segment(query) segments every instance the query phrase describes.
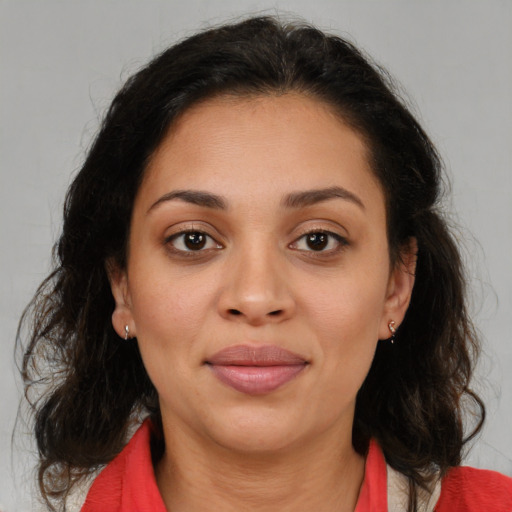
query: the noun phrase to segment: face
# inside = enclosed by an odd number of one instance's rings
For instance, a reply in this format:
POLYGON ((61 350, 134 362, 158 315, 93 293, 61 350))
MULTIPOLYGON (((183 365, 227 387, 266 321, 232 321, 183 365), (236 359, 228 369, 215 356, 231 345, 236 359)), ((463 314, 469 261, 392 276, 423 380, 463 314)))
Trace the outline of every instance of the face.
POLYGON ((126 270, 111 273, 111 283, 117 306, 112 319, 118 335, 123 336, 125 324, 137 339, 146 369, 159 394, 164 426, 186 432, 195 438, 236 450, 280 450, 327 436, 350 438, 356 395, 367 374, 379 339, 389 338, 388 321, 402 322, 413 284, 409 269, 390 267, 383 193, 369 166, 365 144, 360 136, 341 121, 326 105, 300 95, 245 99, 219 98, 192 107, 172 127, 151 160, 134 205, 126 270))

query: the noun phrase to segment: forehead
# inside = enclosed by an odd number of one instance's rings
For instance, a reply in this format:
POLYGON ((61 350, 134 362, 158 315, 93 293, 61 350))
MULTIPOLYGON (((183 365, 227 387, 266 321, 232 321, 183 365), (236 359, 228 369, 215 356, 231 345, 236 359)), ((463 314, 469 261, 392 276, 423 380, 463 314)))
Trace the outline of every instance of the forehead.
POLYGON ((328 104, 297 93, 290 93, 278 96, 240 97, 224 96, 204 101, 189 108, 171 127, 151 159, 141 188, 144 195, 153 195, 172 188, 183 189, 200 188, 223 194, 227 192, 247 197, 257 194, 284 193, 296 188, 303 189, 341 185, 360 195, 366 195, 371 190, 375 196, 380 194, 380 187, 370 167, 367 147, 362 136, 346 124, 328 104))

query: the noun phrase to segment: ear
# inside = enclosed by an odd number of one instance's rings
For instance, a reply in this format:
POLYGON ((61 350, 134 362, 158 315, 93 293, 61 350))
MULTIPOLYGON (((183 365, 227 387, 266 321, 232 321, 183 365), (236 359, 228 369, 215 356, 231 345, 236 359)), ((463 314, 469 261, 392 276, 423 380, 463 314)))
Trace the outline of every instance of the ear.
POLYGON ((417 256, 417 242, 415 238, 411 238, 408 242, 404 244, 400 250, 398 261, 390 274, 385 302, 379 330, 379 339, 387 339, 391 337, 389 326, 390 321, 395 321, 395 329, 398 329, 404 318, 409 305, 415 280, 415 275, 417 256))
POLYGON ((107 273, 115 303, 115 308, 112 317, 112 324, 116 332, 121 338, 125 339, 127 334, 126 327, 127 325, 129 332, 127 337, 132 338, 136 336, 136 329, 134 320, 132 314, 132 308, 129 290, 127 274, 125 270, 120 269, 116 262, 109 260, 106 264, 107 273))

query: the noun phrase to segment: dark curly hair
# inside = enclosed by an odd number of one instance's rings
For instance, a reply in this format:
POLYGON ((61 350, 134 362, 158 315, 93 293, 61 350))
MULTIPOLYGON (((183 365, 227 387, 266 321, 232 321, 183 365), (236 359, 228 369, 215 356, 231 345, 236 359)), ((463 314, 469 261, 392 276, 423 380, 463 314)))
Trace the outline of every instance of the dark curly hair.
POLYGON ((71 186, 65 202, 63 231, 54 251, 55 269, 40 287, 21 320, 19 333, 29 330, 24 346, 22 374, 35 419, 35 430, 40 457, 39 486, 48 506, 62 507, 66 495, 77 480, 112 459, 123 447, 132 419, 140 413, 159 417, 157 394, 143 366, 137 344, 121 343, 110 322, 114 304, 106 269, 109 261, 124 269, 132 207, 147 164, 171 124, 192 104, 218 95, 255 96, 297 92, 327 103, 365 139, 374 172, 384 189, 391 260, 397 265, 401 247, 415 237, 418 249, 415 285, 408 311, 393 344, 379 343, 371 369, 357 397, 353 434, 354 448, 365 455, 370 437, 379 441, 388 464, 409 478, 409 510, 415 510, 419 488, 428 489, 435 476, 460 463, 463 444, 480 429, 485 413, 483 403, 468 387, 479 344, 466 310, 465 283, 460 255, 439 208, 441 162, 432 143, 396 92, 389 77, 349 42, 302 23, 283 23, 271 17, 259 17, 201 32, 166 50, 128 80, 114 99, 82 167, 71 186), (463 421, 468 399, 476 416, 476 427, 468 434, 463 421))

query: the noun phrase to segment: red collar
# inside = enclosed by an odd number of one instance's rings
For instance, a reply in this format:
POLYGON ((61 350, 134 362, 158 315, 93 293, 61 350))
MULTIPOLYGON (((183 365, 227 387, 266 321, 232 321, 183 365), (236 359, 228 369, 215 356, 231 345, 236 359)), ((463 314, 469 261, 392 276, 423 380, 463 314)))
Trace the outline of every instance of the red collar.
POLYGON ((157 486, 153 469, 150 446, 150 440, 153 428, 151 421, 147 419, 141 426, 118 456, 98 475, 89 491, 81 512, 130 512, 134 511, 141 512, 167 512, 157 486))
POLYGON ((376 441, 371 439, 368 454, 366 459, 364 480, 360 490, 358 501, 354 512, 359 512, 378 511, 387 512, 388 508, 387 499, 387 469, 386 462, 381 450, 376 441))
MULTIPOLYGON (((91 487, 81 512, 131 512, 135 510, 139 512, 167 512, 157 486, 152 463, 150 444, 153 427, 150 420, 146 420, 137 431, 123 450, 98 476, 91 487)), ((387 487, 386 464, 381 451, 376 442, 371 441, 365 467, 365 475, 355 512, 366 512, 370 510, 387 511, 387 487)))

